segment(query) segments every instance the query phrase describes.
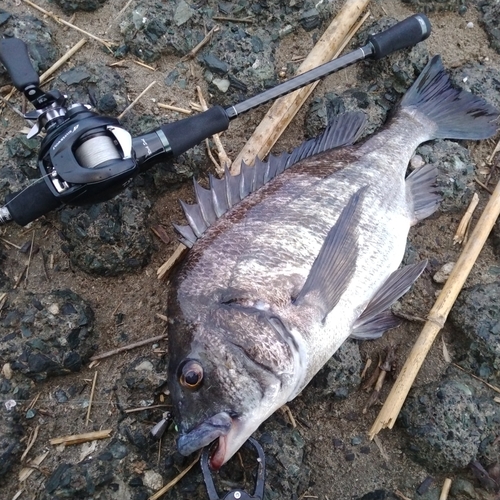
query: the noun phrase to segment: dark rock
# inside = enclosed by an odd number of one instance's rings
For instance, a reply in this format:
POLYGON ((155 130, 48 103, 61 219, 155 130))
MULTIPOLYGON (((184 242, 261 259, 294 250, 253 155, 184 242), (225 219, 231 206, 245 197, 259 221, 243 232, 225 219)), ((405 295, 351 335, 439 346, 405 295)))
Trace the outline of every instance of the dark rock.
POLYGON ((421 11, 427 13, 434 12, 451 11, 455 11, 461 14, 465 13, 467 9, 465 0, 401 0, 407 4, 411 4, 416 11, 421 11))
POLYGON ((392 492, 384 490, 375 490, 375 491, 367 493, 361 497, 360 497, 356 500, 396 500, 400 497, 396 497, 392 492))
MULTIPOLYGON (((485 378, 498 385, 500 384, 500 282, 497 281, 486 285, 478 285, 461 292, 450 314, 450 320, 456 329, 466 337, 467 341, 459 345, 461 361, 469 369, 479 376, 485 378)), ((498 235, 497 225, 496 229, 498 235)))
POLYGON ((358 345, 355 341, 346 341, 313 379, 306 390, 302 393, 304 398, 311 398, 315 401, 318 396, 333 396, 340 399, 345 399, 352 391, 357 389, 361 381, 360 377, 361 367, 362 363, 358 345))
POLYGON ((5 309, 7 313, 0 325, 0 356, 11 364, 12 368, 21 372, 36 380, 42 380, 50 376, 59 375, 79 370, 82 364, 93 354, 95 347, 92 342, 94 317, 92 310, 78 295, 68 290, 54 291, 50 293, 38 295, 20 291, 11 295, 5 309), (71 304, 73 313, 61 313, 66 304, 71 304), (33 306, 34 299, 42 304, 44 308, 40 309, 33 306), (22 334, 23 329, 31 331, 32 335, 22 334), (13 337, 5 334, 15 332, 13 337))
POLYGON ((224 75, 228 72, 229 68, 228 64, 227 64, 211 54, 206 54, 202 59, 206 67, 211 71, 220 75, 224 75))
POLYGON ((300 22, 302 26, 306 31, 310 31, 320 26, 321 20, 318 10, 315 7, 306 11, 301 15, 300 22))
POLYGON ((475 189, 474 183, 475 169, 475 165, 471 158, 469 151, 464 147, 454 142, 441 140, 436 140, 429 144, 425 144, 416 149, 416 154, 419 154, 426 163, 436 165, 438 172, 437 186, 441 194, 442 198, 439 211, 444 212, 462 212, 469 204, 475 189))
POLYGON ((148 263, 152 252, 152 238, 146 223, 151 204, 142 192, 138 193, 129 189, 109 201, 87 207, 66 208, 60 214, 62 232, 68 243, 66 249, 72 263, 87 273, 108 276, 112 276, 127 272, 136 271, 148 263))
POLYGON ((62 8, 64 12, 68 13, 72 13, 76 11, 87 11, 89 12, 94 11, 102 7, 107 0, 54 0, 56 4, 57 4, 62 8))
POLYGON ((0 9, 0 26, 1 26, 7 22, 11 17, 11 14, 8 12, 2 9, 0 9))
POLYGON ((69 103, 77 103, 90 104, 101 112, 107 114, 113 114, 124 110, 128 103, 127 91, 124 79, 114 68, 109 68, 106 64, 97 60, 86 63, 85 66, 78 66, 68 71, 63 72, 57 79, 54 86, 68 97, 69 103))
POLYGON ((481 452, 480 447, 483 441, 496 433, 500 416, 500 409, 494 406, 490 396, 482 392, 482 387, 469 377, 463 376, 456 370, 449 374, 439 383, 432 383, 415 390, 405 402, 398 422, 402 425, 409 438, 408 454, 416 461, 431 471, 448 473, 465 467, 478 456, 486 456, 494 451, 490 447, 481 452))
POLYGON ((500 5, 498 2, 494 2, 488 3, 484 2, 480 7, 482 11, 483 15, 482 24, 489 37, 492 47, 496 49, 500 54, 500 5))
MULTIPOLYGON (((52 33, 48 26, 42 21, 33 15, 28 14, 26 15, 13 17, 8 20, 8 24, 3 34, 5 36, 15 36, 25 42, 28 47, 28 51, 32 65, 38 74, 46 70, 56 61, 59 56, 52 38, 52 33)), ((5 71, 2 65, 0 65, 0 75, 5 71)))

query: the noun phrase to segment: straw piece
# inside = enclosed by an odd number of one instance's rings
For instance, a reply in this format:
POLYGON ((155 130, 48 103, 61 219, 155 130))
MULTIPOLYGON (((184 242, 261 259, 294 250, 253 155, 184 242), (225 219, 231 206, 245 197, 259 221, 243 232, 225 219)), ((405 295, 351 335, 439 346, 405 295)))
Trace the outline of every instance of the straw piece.
POLYGON ((188 250, 186 246, 182 244, 179 244, 175 251, 171 256, 157 271, 157 275, 158 279, 163 279, 168 275, 172 268, 177 262, 181 260, 187 250, 188 250))
POLYGON ((63 65, 79 50, 83 47, 87 41, 87 38, 83 38, 69 50, 57 61, 46 71, 40 76, 40 84, 44 83, 47 79, 63 65))
POLYGON ((118 120, 121 120, 136 104, 156 83, 156 81, 154 81, 148 85, 134 100, 118 117, 118 120))
POLYGON ((105 430, 97 431, 85 433, 54 438, 49 441, 51 445, 60 445, 58 444, 71 445, 80 444, 86 442, 94 440, 106 439, 110 437, 113 429, 107 429, 105 430))
POLYGON ((439 500, 446 500, 448 499, 448 495, 451 487, 452 482, 451 479, 447 478, 444 481, 444 482, 440 495, 439 500))
POLYGON ((493 193, 448 279, 429 314, 428 319, 388 397, 368 434, 371 440, 383 428, 392 428, 420 368, 438 333, 444 325, 448 315, 500 213, 500 183, 498 183, 493 193))

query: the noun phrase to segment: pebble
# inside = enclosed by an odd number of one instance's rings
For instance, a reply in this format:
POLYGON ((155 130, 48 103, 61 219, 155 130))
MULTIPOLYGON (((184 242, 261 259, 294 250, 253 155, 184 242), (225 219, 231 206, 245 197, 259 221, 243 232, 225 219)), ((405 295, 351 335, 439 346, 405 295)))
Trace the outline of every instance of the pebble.
POLYGON ((423 159, 421 155, 416 154, 411 158, 410 163, 410 168, 411 170, 415 170, 424 166, 425 165, 425 161, 423 159))
POLYGON ((433 278, 434 282, 439 283, 437 284, 442 284, 446 282, 448 278, 456 263, 454 262, 449 262, 445 264, 434 274, 433 278))

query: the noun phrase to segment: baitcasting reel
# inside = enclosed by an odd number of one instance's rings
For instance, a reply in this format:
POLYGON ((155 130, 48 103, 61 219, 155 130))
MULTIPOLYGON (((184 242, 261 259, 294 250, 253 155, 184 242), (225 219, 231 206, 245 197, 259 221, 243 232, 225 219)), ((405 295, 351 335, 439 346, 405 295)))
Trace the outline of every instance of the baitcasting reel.
POLYGON ((17 38, 0 38, 0 60, 8 71, 14 85, 34 106, 35 110, 26 114, 25 118, 36 121, 27 138, 33 137, 41 131, 47 132, 41 144, 37 163, 42 177, 22 191, 9 195, 4 206, 0 208, 0 225, 12 220, 23 226, 62 205, 84 205, 110 199, 120 191, 139 173, 159 162, 178 156, 207 138, 228 128, 230 120, 253 108, 298 89, 365 58, 379 59, 399 49, 410 47, 427 38, 431 30, 430 22, 425 15, 417 13, 383 32, 370 36, 366 45, 346 55, 331 61, 226 109, 216 106, 195 116, 164 125, 146 134, 133 138, 129 132, 121 127, 117 119, 97 115, 88 105, 77 103, 67 106, 65 97, 57 90, 42 92, 38 76, 31 64, 25 43, 17 38))

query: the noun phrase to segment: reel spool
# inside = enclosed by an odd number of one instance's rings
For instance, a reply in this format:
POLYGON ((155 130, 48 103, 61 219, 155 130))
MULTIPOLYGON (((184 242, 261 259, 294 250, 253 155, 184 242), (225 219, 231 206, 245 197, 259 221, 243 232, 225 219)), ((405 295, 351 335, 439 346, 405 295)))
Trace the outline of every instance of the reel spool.
POLYGON ((75 157, 82 166, 86 168, 94 168, 106 162, 121 160, 121 156, 112 138, 106 135, 97 135, 86 139, 84 138, 82 142, 75 150, 75 157))

